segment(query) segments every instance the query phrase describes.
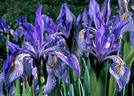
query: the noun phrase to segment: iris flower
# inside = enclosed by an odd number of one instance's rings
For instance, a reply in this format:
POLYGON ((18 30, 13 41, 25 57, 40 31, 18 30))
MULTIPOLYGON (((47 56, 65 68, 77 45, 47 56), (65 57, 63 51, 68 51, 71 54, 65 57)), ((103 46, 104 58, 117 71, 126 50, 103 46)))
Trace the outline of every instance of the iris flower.
POLYGON ((26 16, 24 16, 21 18, 21 22, 17 16, 16 19, 18 25, 16 30, 15 31, 11 29, 10 32, 13 37, 14 37, 16 42, 19 41, 17 40, 23 36, 23 33, 21 25, 22 23, 26 23, 26 16))
MULTIPOLYGON (((46 36, 44 39, 44 33, 46 29, 46 31, 50 28, 46 28, 49 24, 49 27, 52 26, 52 25, 46 22, 50 21, 50 23, 54 24, 46 15, 41 15, 41 13, 42 5, 40 5, 36 12, 35 26, 34 26, 30 23, 23 23, 21 24, 24 35, 26 40, 26 42, 24 42, 21 48, 10 42, 9 42, 8 46, 11 51, 11 54, 6 61, 4 65, 4 81, 7 89, 11 82, 12 82, 16 79, 21 76, 25 76, 30 75, 32 74, 26 74, 30 70, 23 67, 27 66, 31 66, 27 64, 30 64, 36 67, 37 68, 38 78, 40 74, 39 73, 41 70, 41 63, 42 59, 43 61, 47 59, 47 56, 52 55, 56 56, 57 59, 60 59, 55 63, 49 64, 46 64, 46 66, 50 65, 50 68, 57 71, 54 71, 54 73, 50 73, 47 69, 48 73, 48 78, 47 82, 46 87, 44 90, 44 94, 48 94, 54 89, 55 81, 55 76, 61 76, 65 74, 66 74, 66 70, 64 74, 64 70, 67 68, 64 69, 64 62, 67 67, 69 66, 78 74, 76 75, 80 76, 80 70, 79 66, 78 61, 75 55, 69 53, 67 50, 60 47, 63 44, 60 44, 62 40, 59 35, 55 34, 45 35, 46 36), (51 44, 51 43, 56 40, 57 40, 57 44, 51 44), (24 62, 24 61, 27 56, 27 62, 24 62), (59 66, 58 68, 54 66, 59 66), (49 86, 52 85, 54 86, 49 86), (63 69, 62 67, 63 65, 63 69), (60 71, 61 70, 63 71, 60 71), (55 75, 56 74, 58 75, 55 75)), ((34 73, 33 70, 34 69, 30 67, 32 73, 34 73)), ((49 29, 49 33, 53 31, 51 28, 51 31, 49 29)), ((62 76, 66 78, 61 78, 63 79, 67 78, 65 77, 67 76, 62 76)), ((54 62, 56 61, 51 61, 54 62)), ((54 27, 50 27, 52 28, 54 27)), ((40 79, 39 77, 38 79, 40 79)), ((38 83, 40 83, 39 81, 38 83)))
MULTIPOLYGON (((96 58, 98 62, 99 66, 108 58, 113 60, 114 62, 110 67, 110 72, 115 78, 116 79, 119 86, 119 91, 121 91, 125 86, 128 82, 130 78, 130 70, 124 62, 119 56, 111 55, 111 53, 119 51, 119 47, 118 42, 121 32, 121 30, 128 22, 124 20, 120 21, 115 25, 113 26, 109 25, 109 17, 111 13, 110 10, 110 0, 105 0, 104 4, 102 8, 103 9, 105 9, 105 11, 100 11, 100 7, 98 3, 94 0, 92 0, 90 1, 89 12, 90 17, 93 21, 94 26, 95 24, 95 28, 91 28, 96 30, 92 34, 90 30, 82 29, 79 33, 78 37, 77 38, 78 42, 78 46, 80 46, 81 50, 80 52, 84 52, 86 53, 88 52, 94 55, 96 58), (107 17, 105 21, 104 20, 104 13, 108 15, 106 15, 107 17), (82 46, 81 42, 84 42, 82 46), (106 11, 108 12, 105 12, 106 11), (83 49, 82 48, 83 46, 83 49)), ((93 27, 91 26, 87 26, 86 25, 87 29, 93 27)), ((79 50, 75 53, 78 54, 79 54, 79 51, 79 50)))
POLYGON ((0 36, 0 41, 3 41, 4 40, 4 36, 6 36, 9 31, 10 26, 7 25, 5 20, 3 16, 2 17, 0 20, 0 34, 1 38, 0 36))
POLYGON ((64 36, 68 39, 71 33, 70 33, 73 28, 75 20, 76 17, 74 15, 70 10, 68 6, 67 7, 67 3, 66 3, 62 4, 62 5, 59 16, 57 18, 58 23, 59 21, 58 28, 62 33, 63 31, 64 36))

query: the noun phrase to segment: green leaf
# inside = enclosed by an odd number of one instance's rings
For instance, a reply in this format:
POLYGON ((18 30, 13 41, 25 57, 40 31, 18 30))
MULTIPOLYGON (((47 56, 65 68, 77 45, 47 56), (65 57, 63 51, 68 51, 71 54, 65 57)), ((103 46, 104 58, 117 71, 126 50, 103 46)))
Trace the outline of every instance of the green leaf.
POLYGON ((96 96, 105 96, 106 94, 106 90, 107 80, 108 68, 108 64, 105 64, 105 66, 101 71, 100 75, 98 79, 96 91, 95 90, 96 96))
POLYGON ((61 82, 64 83, 62 84, 63 88, 64 96, 67 96, 66 87, 65 83, 63 82, 65 81, 61 82))
POLYGON ((78 96, 81 96, 81 90, 80 85, 81 87, 80 82, 80 77, 77 82, 78 90, 78 96))
POLYGON ((18 78, 16 81, 15 94, 15 96, 18 96, 20 93, 20 82, 18 78))
POLYGON ((84 68, 85 66, 84 79, 84 83, 85 95, 88 96, 90 88, 90 80, 88 68, 87 69, 86 63, 83 57, 82 61, 83 59, 84 68))
POLYGON ((85 91, 82 85, 81 81, 80 79, 80 83, 82 91, 82 96, 85 96, 85 91))
POLYGON ((75 96, 74 91, 74 89, 73 84, 70 84, 70 91, 69 96, 75 96))
POLYGON ((134 60, 134 47, 130 52, 126 58, 126 61, 125 61, 128 66, 129 64, 130 68, 134 60))
POLYGON ((95 73, 93 69, 91 69, 90 72, 90 95, 93 96, 97 96, 95 94, 97 85, 97 81, 95 73))
POLYGON ((126 61, 126 57, 127 57, 130 51, 130 32, 128 32, 124 34, 123 39, 123 57, 124 61, 126 61))
POLYGON ((117 85, 116 81, 113 76, 110 76, 109 85, 108 96, 115 96, 115 90, 116 92, 115 88, 116 90, 116 85, 117 85))

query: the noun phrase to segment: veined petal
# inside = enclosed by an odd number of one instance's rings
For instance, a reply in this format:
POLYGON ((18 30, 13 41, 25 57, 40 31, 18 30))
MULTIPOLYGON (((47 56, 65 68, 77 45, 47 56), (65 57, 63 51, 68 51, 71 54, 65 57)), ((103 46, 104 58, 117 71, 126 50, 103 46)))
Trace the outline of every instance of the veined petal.
POLYGON ((124 62, 119 56, 113 55, 112 56, 108 56, 107 58, 112 59, 114 63, 112 64, 111 65, 109 71, 115 78, 118 84, 119 88, 119 92, 124 88, 129 81, 130 77, 130 70, 128 66, 127 68, 127 66, 124 62))
POLYGON ((51 92, 54 88, 56 84, 56 79, 54 75, 55 74, 48 74, 47 82, 45 88, 43 92, 43 94, 50 94, 51 92))
POLYGON ((12 53, 13 53, 19 49, 19 46, 14 44, 15 43, 9 42, 7 42, 7 45, 9 49, 11 52, 12 53))
POLYGON ((113 31, 113 34, 115 34, 115 43, 117 41, 121 33, 121 29, 129 22, 124 20, 119 22, 118 22, 113 29, 112 33, 113 31))
POLYGON ((89 14, 91 19, 94 20, 94 18, 99 11, 100 13, 100 7, 98 3, 97 4, 96 0, 90 0, 89 9, 89 14))
POLYGON ((67 3, 63 3, 65 4, 62 4, 61 10, 59 16, 57 17, 57 21, 59 21, 58 29, 62 31, 60 32, 63 32, 64 36, 68 39, 70 35, 70 33, 72 29, 73 25, 75 21, 75 17, 73 13, 72 13, 67 5, 67 3))
POLYGON ((49 23, 47 25, 46 29, 49 34, 53 34, 59 31, 57 30, 57 26, 54 23, 52 19, 52 18, 49 18, 49 23), (49 24, 50 23, 50 24, 49 24))
MULTIPOLYGON (((36 36, 33 36, 34 30, 35 32, 35 30, 34 26, 30 23, 22 23, 24 24, 20 24, 22 25, 22 29, 24 33, 24 35, 27 41, 31 43, 33 45, 35 45, 35 38, 34 37, 37 37, 37 34, 34 34, 36 36)), ((38 38, 36 38, 36 39, 37 39, 38 38)))
POLYGON ((35 18, 36 29, 37 35, 40 42, 40 44, 42 44, 44 39, 43 36, 44 28, 44 24, 43 19, 41 13, 42 5, 40 5, 36 12, 36 20, 35 18))
POLYGON ((23 59, 25 56, 29 56, 29 54, 17 53, 13 53, 15 54, 10 55, 6 61, 4 65, 4 80, 6 89, 10 86, 11 82, 12 82, 18 78, 18 77, 22 76, 23 72, 23 59))
POLYGON ((105 0, 103 6, 101 10, 101 14, 102 13, 104 17, 107 16, 106 21, 108 25, 109 18, 111 14, 110 4, 110 0, 105 0))

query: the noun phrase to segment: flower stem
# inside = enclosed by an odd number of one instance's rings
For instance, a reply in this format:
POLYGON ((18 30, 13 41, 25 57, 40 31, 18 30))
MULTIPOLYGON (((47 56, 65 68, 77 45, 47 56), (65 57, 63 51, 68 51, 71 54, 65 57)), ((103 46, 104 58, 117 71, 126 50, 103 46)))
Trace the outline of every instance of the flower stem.
POLYGON ((41 80, 41 71, 39 70, 41 70, 40 66, 37 66, 37 68, 38 80, 39 88, 40 96, 43 96, 42 91, 43 93, 42 89, 41 80))
MULTIPOLYGON (((7 45, 6 48, 7 58, 9 54, 9 49, 7 45)), ((6 44, 9 40, 9 34, 7 34, 6 39, 6 44)))

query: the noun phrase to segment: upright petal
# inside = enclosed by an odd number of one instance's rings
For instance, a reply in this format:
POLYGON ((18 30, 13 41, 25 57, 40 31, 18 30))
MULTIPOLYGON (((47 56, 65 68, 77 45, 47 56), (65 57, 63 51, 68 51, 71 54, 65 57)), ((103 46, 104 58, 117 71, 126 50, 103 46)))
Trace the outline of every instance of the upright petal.
POLYGON ((70 31, 71 32, 73 25, 74 27, 75 17, 73 13, 72 13, 67 5, 67 3, 64 3, 61 8, 61 10, 59 16, 57 17, 57 21, 59 21, 58 29, 62 32, 63 32, 64 36, 68 39, 70 35, 70 31))
POLYGON ((54 33, 58 32, 57 27, 54 23, 52 19, 53 18, 49 18, 49 22, 46 27, 46 31, 50 34, 54 34, 54 33))
POLYGON ((108 23, 109 18, 111 14, 110 4, 110 0, 105 0, 102 8, 101 11, 104 17, 107 16, 106 21, 108 23))
POLYGON ((42 5, 40 5, 36 12, 36 17, 35 21, 37 34, 38 38, 40 42, 40 44, 42 44, 44 39, 43 36, 44 38, 43 34, 44 30, 44 24, 43 19, 41 13, 42 5))
POLYGON ((35 32, 35 30, 34 26, 30 23, 23 23, 22 25, 22 29, 24 33, 24 35, 27 41, 31 43, 33 45, 35 45, 35 40, 37 40, 37 37, 36 39, 37 35, 38 34, 34 34, 36 36, 33 36, 34 30, 35 32))
POLYGON ((7 31, 7 25, 5 20, 3 16, 2 17, 0 20, 0 32, 6 33, 7 31))

